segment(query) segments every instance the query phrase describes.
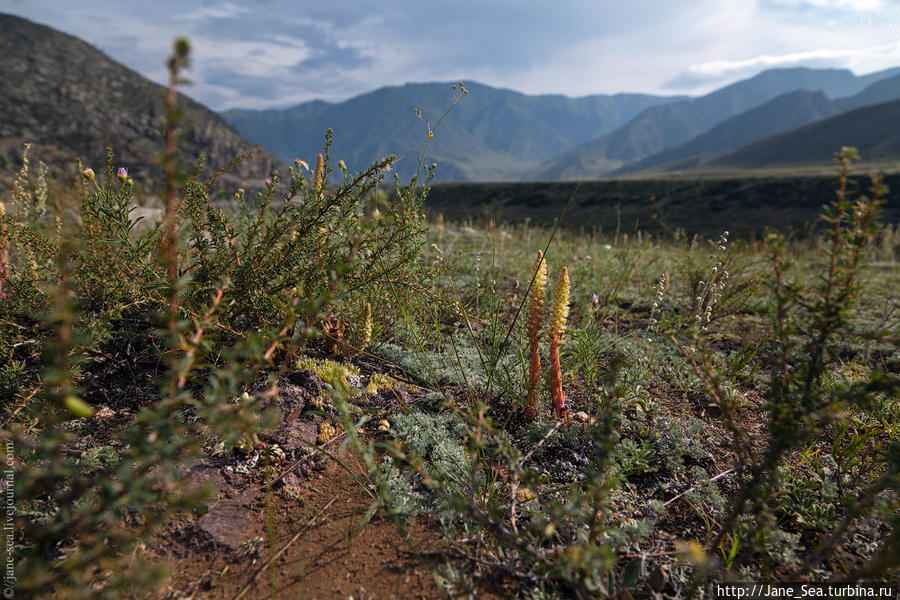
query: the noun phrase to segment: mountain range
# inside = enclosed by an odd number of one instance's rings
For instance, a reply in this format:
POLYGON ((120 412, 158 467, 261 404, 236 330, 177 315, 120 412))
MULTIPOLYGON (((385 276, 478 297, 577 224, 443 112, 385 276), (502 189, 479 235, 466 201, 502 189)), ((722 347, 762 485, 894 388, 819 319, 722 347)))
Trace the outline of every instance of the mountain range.
POLYGON ((711 161, 707 167, 718 168, 761 169, 765 168, 802 166, 828 163, 835 151, 844 145, 858 147, 861 156, 869 160, 900 163, 900 104, 900 99, 861 107, 760 140, 711 161))
MULTIPOLYGON (((616 176, 644 171, 697 169, 724 155, 762 139, 860 107, 900 98, 900 67, 859 76, 847 70, 800 68, 771 69, 696 98, 625 94, 571 98, 560 96, 532 96, 475 83, 466 84, 470 93, 449 114, 428 149, 430 159, 439 163, 438 178, 444 181, 559 180, 616 176)), ((333 154, 357 169, 390 153, 400 153, 399 171, 405 178, 414 172, 426 129, 413 112, 413 108, 421 108, 423 116, 434 124, 449 104, 451 84, 430 83, 381 88, 340 103, 309 102, 285 109, 224 111, 223 116, 248 138, 264 145, 284 160, 310 157, 320 150, 323 130, 334 128, 333 154)))
MULTIPOLYGON (((438 172, 442 180, 517 179, 536 170, 541 163, 571 148, 620 127, 646 108, 680 99, 639 94, 602 95, 573 98, 556 95, 531 96, 476 83, 465 83, 468 93, 448 115, 429 144, 428 157, 440 165, 438 172)), ((284 160, 303 159, 309 162, 321 149, 327 128, 335 130, 332 155, 358 170, 387 155, 397 154, 400 158, 395 168, 406 179, 417 170, 418 154, 427 134, 426 122, 433 127, 451 104, 451 83, 422 83, 381 88, 340 103, 314 101, 279 110, 227 110, 222 115, 249 139, 262 144, 284 160), (421 109, 422 121, 415 115, 414 109, 421 109)))
MULTIPOLYGON (((403 181, 416 172, 429 128, 436 133, 427 143, 427 162, 438 162, 437 181, 515 181, 554 180, 763 169, 789 165, 829 165, 832 153, 844 145, 860 145, 863 158, 899 164, 897 102, 900 98, 900 67, 863 75, 840 69, 785 68, 767 70, 699 97, 634 94, 596 95, 574 98, 557 95, 530 95, 468 81, 461 101, 445 116, 448 107, 463 91, 458 83, 414 83, 380 88, 342 102, 313 101, 282 109, 231 109, 219 115, 184 96, 187 121, 179 147, 189 161, 203 154, 213 169, 259 144, 264 148, 236 168, 234 181, 261 180, 274 168, 286 171, 284 163, 299 158, 312 163, 323 145, 327 128, 334 130, 333 160, 343 159, 353 171, 393 153, 400 157, 394 168, 403 181)), ((117 151, 116 165, 126 165, 136 177, 158 178, 157 158, 162 146, 163 89, 79 39, 17 17, 0 14, 0 164, 16 165, 24 142, 34 144, 33 154, 53 167, 71 169, 76 157, 96 169, 102 166, 107 144, 117 151)))
MULTIPOLYGON (((150 81, 77 38, 12 15, 0 14, 0 164, 6 163, 7 170, 19 162, 24 142, 32 143, 31 157, 33 161, 42 160, 57 174, 74 171, 76 157, 99 173, 105 169, 106 145, 115 150, 115 166, 125 166, 135 179, 160 181, 161 168, 156 164, 163 148, 164 88, 150 81)), ((255 148, 219 115, 198 103, 182 96, 181 101, 187 124, 180 129, 179 149, 186 165, 191 165, 202 153, 213 170, 226 166, 229 160, 255 148)), ((242 182, 263 178, 282 163, 265 150, 259 149, 255 155, 238 166, 231 179, 242 182)))
MULTIPOLYGON (((848 70, 792 68, 767 70, 753 77, 727 86, 704 96, 646 109, 620 129, 573 149, 551 162, 541 173, 543 179, 574 179, 585 173, 590 177, 638 171, 664 162, 697 155, 726 152, 767 136, 841 112, 840 101, 830 102, 832 98, 846 98, 847 106, 865 105, 869 87, 886 79, 900 78, 900 69, 892 69, 858 77, 848 70)), ((894 88, 886 86, 886 93, 894 88)))

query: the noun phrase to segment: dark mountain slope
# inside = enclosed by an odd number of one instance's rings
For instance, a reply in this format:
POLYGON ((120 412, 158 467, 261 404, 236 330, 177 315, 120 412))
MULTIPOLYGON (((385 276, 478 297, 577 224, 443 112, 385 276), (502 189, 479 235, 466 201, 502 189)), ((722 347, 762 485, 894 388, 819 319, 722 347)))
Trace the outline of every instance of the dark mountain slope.
POLYGON ((775 166, 796 165, 829 164, 835 151, 844 146, 857 146, 864 161, 900 161, 900 126, 900 99, 889 102, 860 108, 761 140, 724 156, 709 163, 708 167, 762 168, 775 166))
POLYGON ((850 110, 864 106, 900 99, 900 74, 886 79, 878 81, 870 85, 856 95, 836 100, 835 104, 840 111, 845 111, 850 110))
POLYGON ((823 93, 799 90, 781 96, 720 123, 707 132, 682 145, 630 164, 619 173, 638 171, 696 156, 696 163, 700 164, 718 155, 735 150, 760 139, 837 114, 840 110, 823 93))
MULTIPOLYGON (((76 157, 99 173, 105 163, 105 146, 112 146, 116 153, 116 165, 126 166, 135 178, 157 180, 161 170, 155 163, 163 149, 164 88, 116 62, 83 41, 52 29, 14 16, 0 14, 0 161, 14 164, 19 160, 23 143, 32 142, 32 159, 44 161, 54 169, 72 171, 76 157)), ((210 168, 217 169, 226 165, 228 161, 253 147, 220 116, 196 102, 182 97, 187 123, 183 128, 180 149, 187 163, 204 153, 210 168)), ((279 161, 262 149, 238 168, 237 178, 264 178, 279 161)))
POLYGON ((724 121, 786 93, 798 90, 820 91, 830 98, 854 94, 876 80, 896 74, 895 69, 858 77, 848 70, 827 69, 792 68, 768 70, 748 79, 730 85, 699 98, 679 101, 645 109, 627 124, 619 129, 565 153, 554 159, 541 171, 541 177, 547 179, 576 179, 585 174, 589 177, 597 177, 609 174, 631 163, 686 143, 724 121))

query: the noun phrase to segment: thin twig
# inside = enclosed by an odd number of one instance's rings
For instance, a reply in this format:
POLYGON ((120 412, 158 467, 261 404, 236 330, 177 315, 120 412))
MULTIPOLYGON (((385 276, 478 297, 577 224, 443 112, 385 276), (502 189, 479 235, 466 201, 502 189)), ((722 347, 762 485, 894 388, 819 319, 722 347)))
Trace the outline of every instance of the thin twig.
POLYGON ((513 532, 518 535, 515 513, 516 503, 516 495, 518 484, 518 471, 521 467, 533 454, 540 447, 566 422, 558 420, 554 425, 544 436, 539 442, 532 447, 530 451, 514 463, 512 470, 513 480, 511 486, 511 496, 510 519, 513 532))
MULTIPOLYGON (((250 580, 239 593, 235 596, 233 600, 240 600, 245 595, 252 585, 258 578, 260 574, 264 571, 276 560, 311 527, 312 527, 321 516, 317 514, 302 528, 273 556, 262 565, 255 573, 250 580)), ((329 508, 338 498, 334 497, 321 510, 322 513, 329 508)))
MULTIPOLYGON (((671 499, 663 504, 663 507, 667 507, 669 505, 682 497, 688 493, 698 488, 700 484, 696 484, 671 499)), ((715 476, 708 481, 712 482, 715 481, 734 471, 734 468, 730 468, 725 471, 715 476)))

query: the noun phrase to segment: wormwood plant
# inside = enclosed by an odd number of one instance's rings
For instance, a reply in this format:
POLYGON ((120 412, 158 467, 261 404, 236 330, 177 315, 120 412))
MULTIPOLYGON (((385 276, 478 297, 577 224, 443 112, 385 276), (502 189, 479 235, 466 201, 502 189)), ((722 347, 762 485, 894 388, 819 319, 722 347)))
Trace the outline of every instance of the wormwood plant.
MULTIPOLYGON (((824 242, 824 266, 814 285, 804 286, 787 276, 790 262, 782 236, 772 235, 767 239, 773 275, 771 290, 774 307, 769 381, 766 396, 766 446, 760 454, 754 452, 744 430, 734 420, 734 398, 723 390, 723 375, 703 337, 695 337, 697 348, 688 359, 722 414, 740 452, 737 467, 744 480, 708 545, 710 551, 723 553, 730 565, 736 555, 745 560, 761 559, 765 572, 779 559, 774 554, 785 534, 779 528, 780 488, 792 485, 793 471, 783 468, 790 455, 800 449, 834 449, 836 458, 848 449, 857 448, 850 456, 859 456, 864 446, 871 467, 857 470, 855 474, 838 472, 833 475, 839 482, 834 503, 836 522, 830 521, 807 541, 813 549, 802 568, 817 566, 830 557, 856 520, 871 514, 882 514, 892 521, 893 530, 880 552, 854 573, 842 574, 849 579, 870 576, 900 564, 897 544, 898 508, 894 492, 900 479, 900 445, 888 433, 879 417, 890 411, 900 397, 900 380, 876 366, 855 380, 836 379, 842 345, 853 339, 851 319, 860 291, 860 267, 865 248, 878 231, 877 218, 885 190, 879 177, 873 177, 868 195, 854 192, 849 174, 851 162, 858 156, 854 148, 844 148, 835 156, 840 168, 837 196, 821 216, 828 227, 824 242), (860 417, 869 427, 849 429, 860 417)), ((712 308, 706 296, 701 298, 698 327, 702 330, 712 308)))
POLYGON ((421 187, 399 187, 392 197, 375 193, 394 158, 390 156, 358 174, 342 169, 336 183, 329 182, 331 132, 311 177, 305 161, 296 160, 284 185, 275 172, 257 194, 235 193, 233 209, 222 208, 214 190, 224 169, 206 177, 203 161, 184 178, 177 170, 177 134, 181 122, 176 92, 181 70, 189 64, 189 44, 180 39, 169 62, 170 80, 165 123, 166 147, 162 160, 165 176, 166 210, 161 222, 142 229, 132 213, 135 185, 109 149, 104 178, 89 166, 81 170, 80 217, 50 232, 39 220, 0 214, 0 238, 9 250, 2 277, 4 298, 0 302, 0 354, 10 366, 0 373, 6 418, 0 433, 10 449, 15 474, 4 483, 17 500, 15 557, 18 591, 28 596, 48 589, 79 596, 118 595, 157 577, 158 571, 134 564, 132 549, 176 510, 193 507, 208 490, 185 484, 184 470, 207 442, 222 442, 226 450, 268 422, 258 401, 242 392, 276 380, 287 355, 298 352, 309 339, 323 334, 322 320, 330 313, 352 315, 359 324, 345 354, 352 355, 372 339, 372 302, 381 307, 379 318, 385 318, 404 293, 396 281, 425 281, 428 272, 419 258, 423 228, 421 187), (106 432, 97 408, 102 401, 127 422, 123 430, 106 432), (127 364, 126 391, 109 371, 111 364, 127 364), (94 435, 109 436, 103 453, 81 445, 94 435))
POLYGON ((451 283, 459 321, 444 349, 454 353, 464 377, 445 387, 432 405, 413 407, 392 418, 392 439, 380 464, 390 492, 383 501, 400 515, 435 515, 445 530, 446 555, 467 565, 443 569, 445 586, 455 593, 473 593, 471 571, 512 583, 520 597, 689 597, 706 578, 890 578, 897 557, 897 376, 863 366, 875 345, 887 369, 893 368, 897 334, 868 325, 860 337, 861 278, 883 191, 877 178, 867 196, 855 193, 848 174, 852 152, 843 151, 837 200, 826 212, 827 237, 817 253, 801 242, 772 237, 761 250, 720 237, 709 252, 688 241, 645 243, 639 237, 598 261, 599 243, 586 252, 577 238, 564 241, 574 260, 583 257, 573 283, 572 351, 562 353, 560 364, 579 363, 563 373, 567 389, 583 413, 567 431, 558 423, 517 418, 513 408, 524 399, 526 416, 538 386, 544 312, 544 255, 532 256, 534 230, 440 232, 442 240, 460 239, 461 275, 451 283), (517 317, 516 306, 526 306, 521 351, 503 354, 502 331, 517 317), (522 296, 517 280, 503 299, 504 267, 534 284, 522 296), (625 288, 637 277, 653 289, 646 299, 625 288), (521 380, 503 377, 508 364, 521 369, 521 380), (883 544, 877 551, 861 547, 860 536, 883 544), (804 262, 792 269, 791 261, 802 248, 804 262), (759 293, 769 275, 770 301, 759 293), (765 421, 759 434, 746 425, 765 421), (863 566, 852 573, 847 556, 863 566), (501 244, 520 244, 518 255, 501 244), (470 376, 481 364, 483 380, 470 376))

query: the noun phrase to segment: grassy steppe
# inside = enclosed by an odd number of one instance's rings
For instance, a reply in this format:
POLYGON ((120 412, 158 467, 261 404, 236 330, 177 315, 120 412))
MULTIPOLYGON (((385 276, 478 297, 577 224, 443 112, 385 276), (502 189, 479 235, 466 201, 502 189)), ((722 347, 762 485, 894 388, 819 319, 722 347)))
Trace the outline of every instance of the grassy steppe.
MULTIPOLYGON (((878 222, 884 186, 849 177, 854 151, 842 148, 835 180, 794 180, 591 183, 576 195, 565 227, 501 224, 513 217, 489 209, 494 204, 537 223, 561 214, 572 183, 435 188, 427 225, 423 203, 433 166, 408 185, 387 182, 395 156, 359 172, 331 168, 328 142, 315 167, 297 160, 281 183, 275 174, 255 198, 238 189, 228 211, 212 204, 218 177, 199 166, 178 185, 172 154, 163 161, 167 206, 163 223, 141 228, 134 214, 135 182, 108 151, 106 169, 84 169, 73 193, 47 185, 41 169, 20 171, 0 214, 0 395, 9 541, 3 558, 16 577, 8 589, 28 597, 298 597, 305 593, 452 596, 539 598, 681 598, 707 595, 714 581, 895 581, 900 560, 900 242, 896 227, 878 222), (800 237, 764 233, 765 228, 810 220, 818 209, 824 215, 800 237), (537 284, 542 259, 550 271, 547 291, 537 284), (470 221, 480 202, 486 224, 475 228, 470 221), (632 217, 652 211, 649 222, 631 223, 632 217)), ((181 40, 169 64, 174 82, 189 53, 181 40)), ((173 93, 167 106, 166 137, 173 143, 177 120, 173 93)))

